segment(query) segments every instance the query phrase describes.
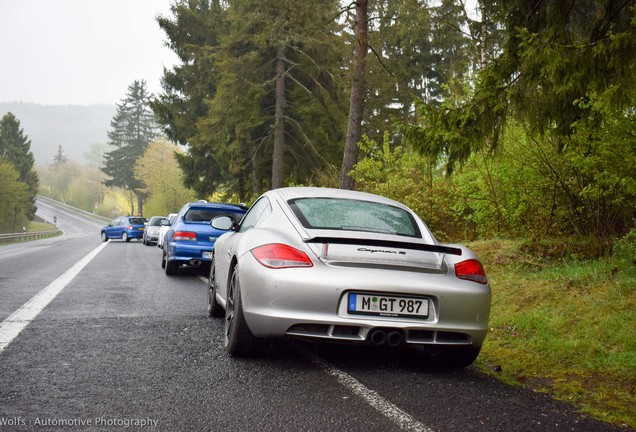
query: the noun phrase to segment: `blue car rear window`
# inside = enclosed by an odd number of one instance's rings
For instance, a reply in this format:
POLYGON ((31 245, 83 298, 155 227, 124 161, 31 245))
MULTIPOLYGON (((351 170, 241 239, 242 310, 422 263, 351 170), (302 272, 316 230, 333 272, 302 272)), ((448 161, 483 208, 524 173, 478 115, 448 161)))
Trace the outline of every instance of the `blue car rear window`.
POLYGON ((244 212, 234 212, 230 210, 224 209, 198 208, 191 208, 185 213, 184 218, 186 222, 204 222, 208 223, 214 218, 218 216, 227 216, 233 219, 234 222, 239 222, 242 217, 244 212))
POLYGON ((129 223, 135 225, 143 225, 146 221, 146 219, 144 218, 129 218, 129 223))

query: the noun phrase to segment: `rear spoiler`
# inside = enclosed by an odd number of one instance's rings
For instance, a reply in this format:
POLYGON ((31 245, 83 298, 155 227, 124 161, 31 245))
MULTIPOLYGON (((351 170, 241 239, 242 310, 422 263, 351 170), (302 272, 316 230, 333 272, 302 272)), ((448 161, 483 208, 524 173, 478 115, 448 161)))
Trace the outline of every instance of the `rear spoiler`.
POLYGON ((424 251, 428 252, 443 253, 460 256, 462 255, 462 251, 460 248, 445 246, 407 242, 384 240, 368 239, 350 238, 328 237, 316 237, 303 240, 306 243, 317 243, 366 246, 379 247, 386 247, 407 249, 424 251))

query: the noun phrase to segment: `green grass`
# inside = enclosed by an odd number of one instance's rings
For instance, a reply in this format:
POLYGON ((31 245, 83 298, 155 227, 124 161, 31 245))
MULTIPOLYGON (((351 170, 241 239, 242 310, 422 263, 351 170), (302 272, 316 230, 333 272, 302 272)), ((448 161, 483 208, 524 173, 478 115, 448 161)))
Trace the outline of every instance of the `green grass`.
MULTIPOLYGON (((53 237, 61 235, 62 231, 55 226, 49 223, 45 222, 34 222, 32 220, 26 228, 26 232, 33 232, 52 231, 57 230, 57 232, 49 237, 53 237)), ((35 240, 33 239, 28 239, 24 240, 20 239, 22 240, 18 240, 4 241, 0 242, 0 246, 12 244, 20 242, 35 240)))
POLYGON ((589 258, 594 255, 608 255, 607 249, 595 245, 596 251, 590 253, 584 244, 572 248, 577 254, 562 253, 563 248, 532 248, 522 241, 499 241, 474 242, 471 246, 478 254, 486 267, 493 293, 493 299, 490 322, 491 330, 477 363, 486 372, 510 384, 523 386, 551 394, 554 398, 571 403, 579 409, 604 421, 636 428, 636 264, 631 260, 620 260, 605 256, 589 258))
POLYGON ((55 230, 58 228, 53 225, 49 223, 45 222, 33 222, 32 220, 27 228, 27 232, 33 232, 50 231, 55 230))

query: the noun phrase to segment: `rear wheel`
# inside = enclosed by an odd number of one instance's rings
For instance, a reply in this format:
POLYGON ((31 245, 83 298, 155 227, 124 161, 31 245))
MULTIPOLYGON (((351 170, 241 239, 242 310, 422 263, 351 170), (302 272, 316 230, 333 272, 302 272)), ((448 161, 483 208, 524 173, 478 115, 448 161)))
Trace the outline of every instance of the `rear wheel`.
POLYGON ((228 289, 225 318, 225 347, 227 352, 233 356, 252 356, 263 352, 266 346, 266 341, 255 337, 251 332, 247 325, 243 314, 240 284, 237 270, 235 266, 228 289))
POLYGON ((174 261, 169 261, 168 258, 167 254, 164 249, 162 256, 162 267, 164 268, 165 272, 166 275, 171 276, 176 275, 178 272, 179 263, 174 261))
POLYGON ((177 274, 179 265, 178 263, 173 261, 169 261, 166 256, 165 267, 164 266, 165 271, 165 275, 172 276, 177 274))
POLYGON ((210 269, 208 279, 208 317, 219 317, 223 316, 223 311, 221 305, 217 302, 216 298, 215 279, 215 262, 213 257, 210 265, 210 269))
POLYGON ((467 367, 474 363, 480 353, 481 347, 427 347, 426 352, 427 355, 433 364, 437 366, 457 369, 467 367))
POLYGON ((130 240, 129 236, 128 236, 127 232, 123 232, 122 235, 122 240, 126 242, 129 242, 130 240))

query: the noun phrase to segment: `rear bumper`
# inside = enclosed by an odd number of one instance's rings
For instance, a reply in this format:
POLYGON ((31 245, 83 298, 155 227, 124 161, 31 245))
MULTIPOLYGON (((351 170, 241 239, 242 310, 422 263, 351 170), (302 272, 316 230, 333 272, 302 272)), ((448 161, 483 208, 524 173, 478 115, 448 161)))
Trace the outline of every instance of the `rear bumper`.
POLYGON ((471 346, 476 347, 481 346, 487 334, 491 300, 490 286, 458 279, 445 274, 423 274, 364 269, 329 268, 323 265, 317 265, 310 269, 269 269, 257 264, 248 253, 240 265, 240 280, 245 318, 252 333, 259 337, 280 337, 289 336, 336 341, 360 342, 368 340, 371 332, 378 329, 388 332, 399 331, 407 344, 471 346), (429 316, 425 319, 417 319, 354 315, 347 311, 347 296, 349 292, 359 292, 415 296, 429 299, 429 316))
POLYGON ((197 245, 189 245, 181 243, 170 242, 167 249, 167 257, 168 261, 172 261, 187 262, 193 259, 197 259, 206 262, 211 262, 211 257, 205 255, 210 255, 214 250, 213 246, 197 245))

